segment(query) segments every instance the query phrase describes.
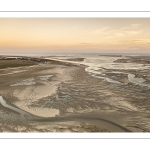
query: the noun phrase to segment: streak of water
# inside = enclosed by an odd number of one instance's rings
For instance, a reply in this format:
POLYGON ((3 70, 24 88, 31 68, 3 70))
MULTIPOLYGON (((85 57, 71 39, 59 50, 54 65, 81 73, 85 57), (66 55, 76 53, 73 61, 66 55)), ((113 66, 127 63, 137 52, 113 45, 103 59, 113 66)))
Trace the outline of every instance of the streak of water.
POLYGON ((27 116, 31 118, 31 116, 26 112, 22 110, 12 106, 8 104, 7 103, 3 98, 4 97, 0 96, 0 103, 5 107, 15 111, 16 112, 17 112, 23 116, 21 117, 27 116))

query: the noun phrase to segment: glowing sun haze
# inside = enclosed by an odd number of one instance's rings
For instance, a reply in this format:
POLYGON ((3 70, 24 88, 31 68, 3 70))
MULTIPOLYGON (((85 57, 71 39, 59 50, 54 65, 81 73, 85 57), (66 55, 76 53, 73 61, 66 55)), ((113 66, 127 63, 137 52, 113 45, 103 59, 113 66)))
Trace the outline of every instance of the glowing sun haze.
POLYGON ((33 52, 39 53, 46 52, 62 52, 74 53, 83 52, 119 52, 150 52, 150 18, 0 18, 0 52, 24 52, 28 53, 33 52))

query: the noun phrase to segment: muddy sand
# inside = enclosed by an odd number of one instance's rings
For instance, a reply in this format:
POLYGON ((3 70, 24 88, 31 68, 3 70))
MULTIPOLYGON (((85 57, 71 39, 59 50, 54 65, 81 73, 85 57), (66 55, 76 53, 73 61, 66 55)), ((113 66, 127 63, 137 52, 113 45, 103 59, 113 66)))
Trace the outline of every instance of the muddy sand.
MULTIPOLYGON (((0 104, 0 131, 3 132, 149 132, 149 124, 146 123, 149 118, 149 108, 146 108, 145 114, 139 114, 140 105, 133 100, 137 95, 133 92, 131 97, 128 87, 123 87, 114 85, 107 83, 100 79, 94 78, 85 71, 85 66, 60 63, 50 63, 38 63, 37 65, 2 69, 0 71, 0 94, 7 104, 21 110, 17 112, 11 109, 0 104)), ((119 80, 121 80, 128 83, 126 76, 119 80)))

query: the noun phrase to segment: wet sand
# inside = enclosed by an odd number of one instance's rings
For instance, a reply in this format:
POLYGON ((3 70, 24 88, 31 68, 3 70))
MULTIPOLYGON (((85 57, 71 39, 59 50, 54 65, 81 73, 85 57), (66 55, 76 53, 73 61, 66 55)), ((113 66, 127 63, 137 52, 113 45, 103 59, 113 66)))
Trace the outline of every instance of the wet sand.
MULTIPOLYGON (((27 112, 32 116, 32 119, 25 118, 21 118, 20 115, 7 108, 0 106, 1 111, 0 116, 1 121, 0 126, 1 132, 131 132, 149 132, 149 124, 145 125, 144 119, 148 122, 149 110, 143 114, 139 114, 140 105, 133 100, 135 100, 136 92, 129 96, 129 89, 128 87, 121 87, 122 85, 117 86, 103 81, 103 80, 93 77, 86 72, 85 71, 85 66, 81 65, 70 65, 59 62, 59 64, 50 62, 48 63, 42 63, 32 66, 20 67, 18 72, 13 74, 11 73, 18 70, 18 68, 9 69, 11 68, 0 70, 0 73, 6 75, 0 76, 0 94, 7 102, 7 103, 27 112), (142 127, 139 120, 144 124, 142 127), (6 116, 3 114, 9 114, 6 116), (20 71, 25 70, 27 71, 20 71)), ((119 79, 123 82, 128 83, 126 76, 119 79)))

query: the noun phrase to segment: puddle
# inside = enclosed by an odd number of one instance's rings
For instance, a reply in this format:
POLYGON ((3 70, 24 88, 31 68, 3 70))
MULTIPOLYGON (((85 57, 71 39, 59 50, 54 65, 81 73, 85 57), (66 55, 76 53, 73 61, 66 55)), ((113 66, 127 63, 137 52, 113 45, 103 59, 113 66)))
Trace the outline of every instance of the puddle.
POLYGON ((9 85, 11 86, 15 86, 26 85, 34 85, 36 83, 34 78, 28 78, 30 79, 26 79, 21 81, 14 84, 9 85))
POLYGON ((109 78, 96 75, 92 74, 90 74, 94 77, 99 78, 111 83, 121 84, 121 82, 114 80, 109 78))
POLYGON ((54 75, 46 75, 42 76, 39 76, 39 79, 45 81, 49 79, 49 78, 53 76, 54 75))
POLYGON ((135 78, 135 75, 133 74, 128 74, 128 78, 130 82, 132 82, 136 84, 140 84, 144 82, 145 80, 142 78, 135 78))
POLYGON ((136 84, 143 86, 146 86, 150 87, 150 85, 144 83, 144 82, 147 81, 142 78, 135 78, 135 75, 133 74, 128 74, 128 80, 133 83, 136 84))

